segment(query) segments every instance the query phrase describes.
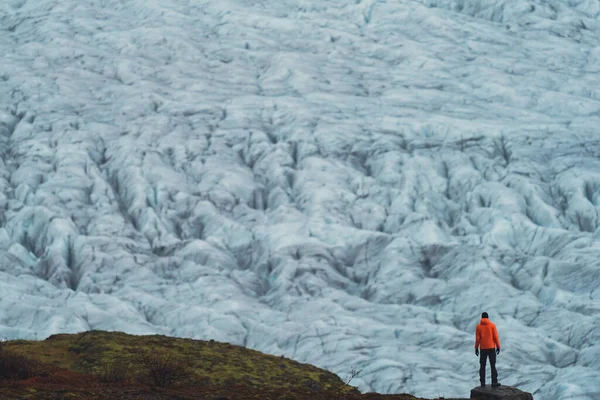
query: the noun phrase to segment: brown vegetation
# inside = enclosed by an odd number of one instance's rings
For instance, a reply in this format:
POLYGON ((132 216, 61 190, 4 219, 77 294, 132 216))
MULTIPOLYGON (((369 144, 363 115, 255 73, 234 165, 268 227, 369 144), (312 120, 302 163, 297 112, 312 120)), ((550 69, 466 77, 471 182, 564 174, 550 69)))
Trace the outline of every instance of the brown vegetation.
POLYGON ((169 399, 190 400, 305 400, 419 400, 409 394, 383 395, 372 393, 362 394, 348 384, 360 371, 353 370, 345 383, 336 375, 308 364, 302 364, 286 358, 273 356, 231 344, 174 338, 159 335, 135 336, 117 332, 91 331, 73 335, 54 335, 44 341, 32 341, 18 340, 0 344, 0 398, 4 400, 43 399, 165 400, 169 399))
POLYGON ((136 378, 140 383, 149 383, 158 387, 170 387, 177 383, 182 383, 189 382, 193 376, 193 372, 182 361, 175 359, 171 354, 157 354, 149 352, 143 352, 134 358, 134 363, 140 371, 136 378))
POLYGON ((47 365, 43 364, 36 360, 14 351, 8 350, 0 341, 0 380, 22 380, 31 378, 37 376, 49 376, 54 368, 47 365))

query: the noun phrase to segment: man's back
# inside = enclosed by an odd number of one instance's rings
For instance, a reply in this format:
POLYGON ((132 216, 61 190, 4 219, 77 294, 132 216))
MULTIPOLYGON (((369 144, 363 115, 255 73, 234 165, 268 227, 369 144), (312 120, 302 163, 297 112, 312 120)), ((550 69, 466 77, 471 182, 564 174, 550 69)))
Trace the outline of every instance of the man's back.
POLYGON ((491 367, 492 387, 500 386, 497 371, 495 366, 496 360, 496 355, 500 353, 500 343, 497 328, 489 319, 488 313, 484 312, 479 324, 476 327, 475 355, 479 356, 481 352, 480 363, 480 382, 482 386, 485 386, 485 371, 486 361, 489 357, 491 367))
POLYGON ((481 318, 480 322, 476 328, 476 341, 475 348, 487 349, 500 348, 500 343, 497 329, 494 323, 493 323, 487 318, 481 318))

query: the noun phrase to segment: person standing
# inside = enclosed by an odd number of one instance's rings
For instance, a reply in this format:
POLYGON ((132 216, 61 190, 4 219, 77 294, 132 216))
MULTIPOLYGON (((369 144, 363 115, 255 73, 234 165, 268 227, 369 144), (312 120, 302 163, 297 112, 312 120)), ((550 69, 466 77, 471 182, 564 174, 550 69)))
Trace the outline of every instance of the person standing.
POLYGON ((487 312, 483 312, 481 318, 480 323, 477 325, 475 334, 476 338, 475 345, 475 354, 480 357, 480 383, 483 388, 485 385, 486 360, 489 358, 491 369, 492 387, 496 387, 501 385, 498 381, 497 377, 496 362, 496 355, 500 353, 500 343, 497 329, 495 324, 490 321, 487 312))

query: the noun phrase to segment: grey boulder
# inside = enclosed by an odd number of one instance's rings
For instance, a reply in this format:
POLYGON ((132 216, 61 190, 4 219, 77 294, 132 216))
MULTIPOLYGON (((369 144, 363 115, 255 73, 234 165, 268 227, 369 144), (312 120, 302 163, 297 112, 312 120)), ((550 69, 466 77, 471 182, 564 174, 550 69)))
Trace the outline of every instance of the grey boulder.
POLYGON ((470 400, 534 400, 531 393, 525 392, 513 387, 507 386, 492 387, 491 385, 487 385, 484 387, 479 386, 471 390, 470 400))

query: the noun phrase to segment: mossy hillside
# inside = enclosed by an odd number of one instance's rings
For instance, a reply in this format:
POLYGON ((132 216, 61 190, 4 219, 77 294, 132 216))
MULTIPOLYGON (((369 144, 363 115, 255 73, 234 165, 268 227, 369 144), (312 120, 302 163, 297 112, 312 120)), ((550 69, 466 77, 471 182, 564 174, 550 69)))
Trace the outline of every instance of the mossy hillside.
POLYGON ((309 364, 304 364, 285 358, 266 354, 247 348, 226 343, 179 338, 158 335, 138 336, 120 332, 89 331, 76 334, 63 334, 53 335, 43 341, 14 340, 5 343, 6 348, 34 357, 43 362, 77 372, 97 372, 108 363, 115 362, 126 366, 133 376, 136 372, 135 357, 146 352, 168 355, 182 362, 192 370, 195 382, 219 386, 239 383, 262 388, 279 388, 320 390, 345 393, 356 392, 355 388, 344 383, 337 375, 309 364))

